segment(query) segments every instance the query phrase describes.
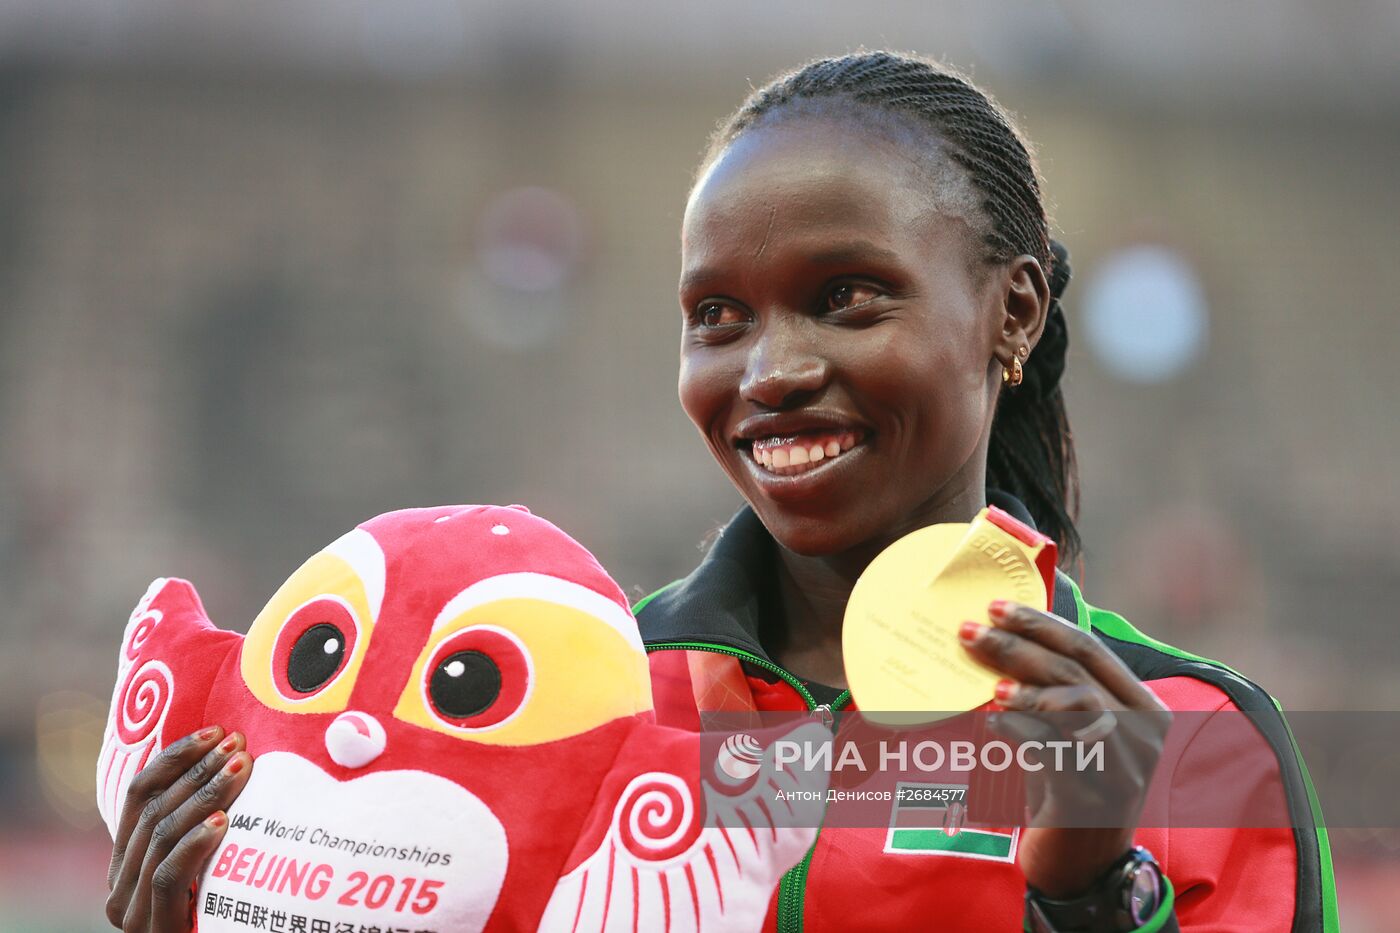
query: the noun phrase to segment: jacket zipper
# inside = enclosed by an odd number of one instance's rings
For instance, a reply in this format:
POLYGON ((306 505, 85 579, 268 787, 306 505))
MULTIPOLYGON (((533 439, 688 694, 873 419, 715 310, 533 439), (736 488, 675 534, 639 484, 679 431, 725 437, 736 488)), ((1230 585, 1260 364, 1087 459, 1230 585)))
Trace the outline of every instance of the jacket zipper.
MULTIPOLYGON (((850 690, 843 690, 831 704, 819 704, 807 688, 794 676, 775 664, 748 651, 700 642, 656 642, 645 646, 648 653, 660 650, 695 650, 728 655, 739 658, 776 675, 790 686, 801 696, 809 711, 821 715, 829 726, 834 720, 834 712, 847 706, 851 699, 850 690)), ((778 894, 776 924, 778 933, 802 933, 804 921, 805 891, 811 860, 818 841, 814 838, 813 844, 800 862, 784 874, 780 882, 778 894)), ((818 839, 821 831, 820 825, 817 829, 818 839)))

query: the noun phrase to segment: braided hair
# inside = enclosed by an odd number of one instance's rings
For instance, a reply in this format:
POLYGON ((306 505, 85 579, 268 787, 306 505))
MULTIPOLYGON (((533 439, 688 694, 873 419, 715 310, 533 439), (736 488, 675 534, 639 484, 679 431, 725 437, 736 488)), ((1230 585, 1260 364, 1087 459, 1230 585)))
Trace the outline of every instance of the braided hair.
POLYGON ((1066 562, 1079 553, 1080 541, 1074 520, 1079 502, 1073 442, 1060 387, 1069 335, 1059 300, 1069 279, 1068 253, 1051 238, 1034 159, 1008 114, 985 93, 951 68, 917 57, 876 50, 813 61, 754 91, 716 131, 701 166, 702 172, 739 136, 760 123, 821 109, 853 116, 867 112, 891 117, 934 136, 929 149, 943 153, 966 174, 952 183, 972 186, 972 216, 965 218, 981 235, 986 262, 1005 263, 1025 253, 1036 258, 1049 277, 1052 301, 1037 349, 1026 362, 1021 385, 1001 391, 992 427, 987 462, 987 487, 1006 491, 1024 502, 1041 530, 1055 539, 1066 562))

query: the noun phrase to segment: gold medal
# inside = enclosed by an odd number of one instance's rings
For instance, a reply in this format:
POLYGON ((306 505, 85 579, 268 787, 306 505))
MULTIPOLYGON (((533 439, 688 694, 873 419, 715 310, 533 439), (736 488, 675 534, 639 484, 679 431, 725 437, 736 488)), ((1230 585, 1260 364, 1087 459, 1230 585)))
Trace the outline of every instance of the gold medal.
POLYGON ((994 506, 981 511, 971 523, 936 524, 910 533, 883 550, 863 572, 849 598, 843 622, 843 653, 848 682, 857 706, 865 717, 896 726, 932 722, 979 706, 993 698, 994 684, 1003 676, 973 661, 957 638, 960 625, 968 619, 986 624, 988 604, 999 598, 1045 610, 1054 581, 1055 544, 994 506))

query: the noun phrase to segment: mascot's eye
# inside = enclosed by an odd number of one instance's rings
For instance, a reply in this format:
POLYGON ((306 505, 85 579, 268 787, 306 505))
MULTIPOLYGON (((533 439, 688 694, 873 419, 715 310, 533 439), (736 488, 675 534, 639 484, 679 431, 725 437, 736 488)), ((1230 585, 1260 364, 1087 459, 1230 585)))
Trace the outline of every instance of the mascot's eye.
POLYGON ((465 730, 485 729, 501 724, 521 708, 530 692, 531 664, 528 653, 517 637, 503 629, 488 625, 478 625, 454 632, 433 649, 422 675, 422 686, 428 708, 435 717, 448 725, 465 730))
POLYGON ((501 688, 501 671, 491 658, 479 651, 469 650, 453 653, 439 662, 432 673, 429 685, 429 694, 435 708, 449 718, 463 718, 476 715, 484 711, 498 698, 501 688))
POLYGON ((288 700, 297 701, 320 692, 343 672, 349 659, 353 654, 359 630, 353 613, 343 601, 335 597, 324 596, 309 601, 294 611, 283 625, 278 635, 272 661, 274 682, 279 692, 288 700))
POLYGON ((307 630, 295 641, 290 652, 287 675, 288 681, 294 690, 304 693, 312 692, 330 680, 339 669, 345 655, 346 640, 344 634, 334 625, 327 623, 319 623, 307 630))

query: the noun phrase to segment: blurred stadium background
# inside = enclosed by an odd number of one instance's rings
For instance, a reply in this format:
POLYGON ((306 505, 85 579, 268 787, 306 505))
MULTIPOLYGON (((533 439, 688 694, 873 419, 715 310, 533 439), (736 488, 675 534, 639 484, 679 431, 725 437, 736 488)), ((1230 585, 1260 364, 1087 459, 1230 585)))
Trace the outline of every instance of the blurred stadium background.
MULTIPOLYGON (((688 571, 702 541, 737 505, 675 401, 677 230, 691 171, 710 129, 757 82, 810 56, 878 45, 938 55, 967 70, 1018 115, 1038 150, 1060 237, 1072 248, 1075 279, 1067 298, 1073 341, 1067 391, 1081 459, 1086 592, 1161 638, 1238 666, 1294 709, 1400 709, 1393 599, 1400 594, 1400 422, 1396 420, 1400 220, 1400 6, 1393 2, 1089 3, 691 3, 302 0, 0 0, 0 593, 0 930, 101 930, 108 843, 92 803, 92 768, 126 613, 156 574, 194 578, 220 624, 242 628, 299 560, 362 518, 394 507, 460 501, 525 502, 579 537, 637 595, 688 571)), ((1396 833, 1345 829, 1334 834, 1347 930, 1400 930, 1381 892, 1397 878, 1396 833)))

